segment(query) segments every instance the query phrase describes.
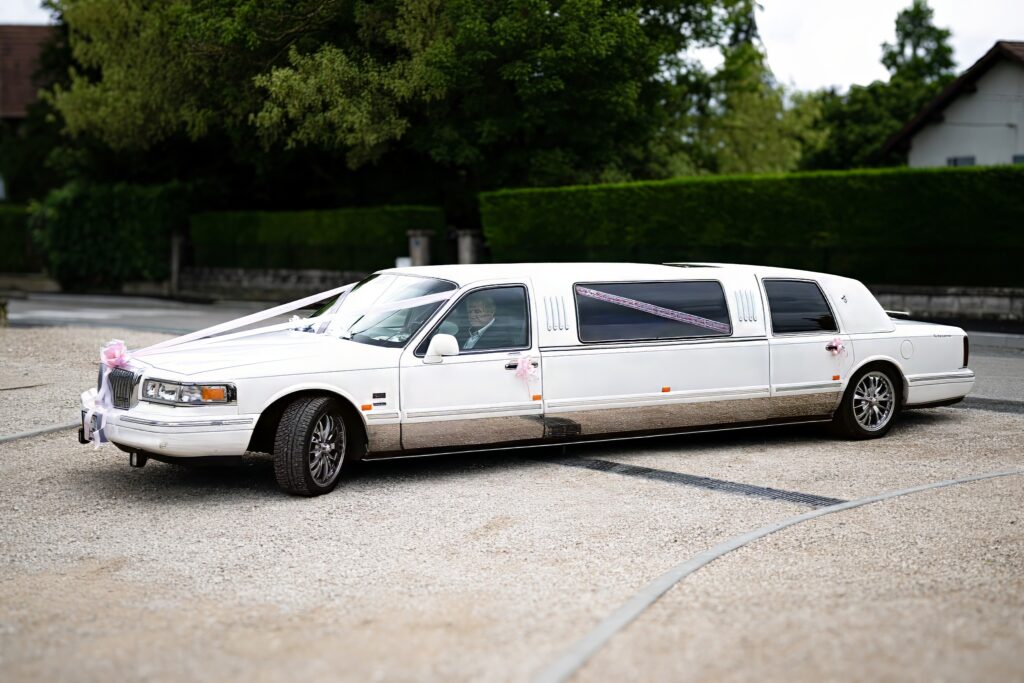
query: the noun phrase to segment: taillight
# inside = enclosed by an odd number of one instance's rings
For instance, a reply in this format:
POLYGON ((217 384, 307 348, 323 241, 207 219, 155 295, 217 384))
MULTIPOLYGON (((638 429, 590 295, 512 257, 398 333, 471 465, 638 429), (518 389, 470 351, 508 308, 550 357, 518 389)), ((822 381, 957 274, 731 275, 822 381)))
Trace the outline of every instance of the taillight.
POLYGON ((963 366, 965 369, 968 365, 969 355, 969 341, 966 333, 963 339, 963 366))

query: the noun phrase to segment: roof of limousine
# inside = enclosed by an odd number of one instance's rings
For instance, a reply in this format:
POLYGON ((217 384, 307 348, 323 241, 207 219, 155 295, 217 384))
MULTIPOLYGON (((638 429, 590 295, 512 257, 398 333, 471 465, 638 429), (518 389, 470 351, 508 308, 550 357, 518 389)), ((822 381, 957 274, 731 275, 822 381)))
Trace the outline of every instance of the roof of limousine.
POLYGON ((688 278, 699 279, 720 277, 723 270, 755 273, 762 276, 817 277, 822 273, 783 268, 737 264, 705 263, 656 264, 579 262, 575 263, 533 263, 477 264, 422 266, 388 269, 380 272, 398 273, 439 278, 453 281, 461 286, 479 281, 529 277, 533 279, 584 280, 664 279, 688 278))

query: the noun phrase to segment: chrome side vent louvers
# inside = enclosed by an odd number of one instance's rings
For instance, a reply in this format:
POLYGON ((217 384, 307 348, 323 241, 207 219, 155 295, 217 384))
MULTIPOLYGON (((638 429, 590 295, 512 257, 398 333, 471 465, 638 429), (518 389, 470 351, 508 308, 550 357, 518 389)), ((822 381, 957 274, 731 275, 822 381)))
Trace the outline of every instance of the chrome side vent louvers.
POLYGON ((743 290, 734 292, 734 297, 736 305, 737 316, 738 322, 757 322, 757 310, 756 301, 752 292, 748 290, 743 290))
POLYGON ((547 296, 543 298, 544 303, 546 327, 548 331, 564 331, 569 329, 564 297, 558 296, 547 296))

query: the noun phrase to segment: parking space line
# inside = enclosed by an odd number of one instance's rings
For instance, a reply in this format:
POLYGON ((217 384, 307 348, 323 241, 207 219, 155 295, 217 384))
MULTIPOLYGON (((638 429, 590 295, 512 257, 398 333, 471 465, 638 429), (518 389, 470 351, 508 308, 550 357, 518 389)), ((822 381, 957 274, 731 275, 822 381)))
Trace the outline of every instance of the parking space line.
POLYGON ((562 683, 570 678, 614 636, 640 616, 643 612, 680 581, 727 553, 786 528, 827 515, 902 496, 946 487, 1005 476, 1024 475, 1024 468, 986 473, 953 480, 946 480, 888 492, 806 512, 731 538, 677 565, 649 583, 533 678, 533 683, 562 683))
POLYGON ((732 494, 794 503, 818 508, 846 502, 842 499, 758 486, 664 470, 631 465, 598 459, 573 458, 544 460, 561 465, 611 473, 680 485, 706 489, 732 494))

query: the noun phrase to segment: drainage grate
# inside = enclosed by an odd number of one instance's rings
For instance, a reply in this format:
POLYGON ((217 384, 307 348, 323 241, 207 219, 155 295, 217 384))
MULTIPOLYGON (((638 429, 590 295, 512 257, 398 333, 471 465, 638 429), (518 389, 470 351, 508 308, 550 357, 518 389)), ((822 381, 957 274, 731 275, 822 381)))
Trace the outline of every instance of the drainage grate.
POLYGON ((770 500, 783 501, 819 508, 846 502, 846 500, 803 493, 756 486, 723 480, 624 464, 605 460, 572 458, 566 459, 543 460, 551 463, 641 478, 679 485, 695 487, 738 495, 751 496, 770 500))

